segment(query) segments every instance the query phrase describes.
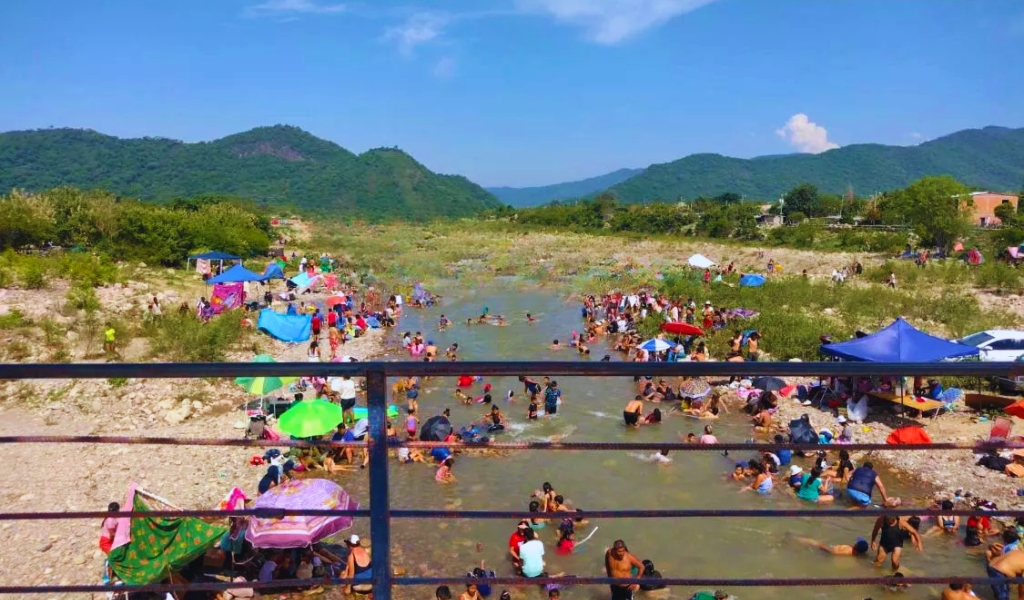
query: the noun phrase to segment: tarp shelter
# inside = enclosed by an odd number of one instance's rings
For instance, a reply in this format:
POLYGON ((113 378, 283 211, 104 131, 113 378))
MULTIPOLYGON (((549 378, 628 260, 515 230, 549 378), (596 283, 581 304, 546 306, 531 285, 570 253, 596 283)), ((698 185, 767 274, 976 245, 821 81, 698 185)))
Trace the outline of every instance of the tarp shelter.
POLYGON ((281 266, 276 262, 271 262, 264 271, 262 275, 263 280, 268 281, 272 279, 285 279, 285 277, 281 266))
POLYGON ((716 263, 710 259, 700 254, 695 254, 688 259, 688 264, 693 267, 702 269, 706 269, 711 267, 715 265, 716 263))
POLYGON ((218 275, 207 280, 207 284, 233 283, 238 282, 261 281, 265 280, 263 276, 247 269, 239 263, 218 275))
POLYGON ((311 276, 306 272, 304 271, 288 280, 297 287, 298 293, 301 293, 313 286, 320 280, 320 276, 311 276))
MULTIPOLYGON (((119 521, 115 544, 108 556, 109 565, 120 580, 126 585, 145 585, 159 582, 185 567, 195 559, 202 556, 228 531, 223 525, 213 525, 192 517, 136 517, 119 521), (122 536, 121 526, 127 526, 131 536, 122 536)), ((137 489, 133 484, 129 489, 128 497, 122 509, 138 512, 180 510, 159 498, 137 489)))
POLYGON ((892 445, 915 444, 931 444, 932 440, 926 431, 920 427, 916 426, 905 426, 892 431, 886 440, 886 443, 892 445))
POLYGON ((820 350, 828 355, 846 360, 876 362, 906 363, 911 362, 935 362, 950 358, 973 356, 979 353, 978 348, 953 342, 922 332, 901 318, 897 318, 893 323, 878 332, 853 340, 823 345, 820 350))
POLYGON ((763 275, 755 274, 746 274, 741 277, 739 283, 741 287, 759 287, 763 286, 767 279, 763 275))
POLYGON ((312 317, 308 315, 290 315, 277 313, 271 309, 263 309, 260 313, 257 325, 258 329, 279 340, 292 343, 305 341, 310 338, 312 317))

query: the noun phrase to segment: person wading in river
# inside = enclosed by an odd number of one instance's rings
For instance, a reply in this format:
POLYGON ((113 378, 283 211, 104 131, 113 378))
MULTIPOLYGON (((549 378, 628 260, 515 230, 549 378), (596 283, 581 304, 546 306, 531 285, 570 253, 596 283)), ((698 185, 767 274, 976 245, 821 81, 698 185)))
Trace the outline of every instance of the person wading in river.
MULTIPOLYGON (((623 540, 615 540, 611 548, 606 551, 605 558, 605 565, 606 573, 609 578, 633 578, 633 569, 636 568, 640 574, 644 569, 643 563, 629 552, 623 540)), ((611 600, 632 600, 634 592, 639 589, 639 584, 611 584, 611 600)))

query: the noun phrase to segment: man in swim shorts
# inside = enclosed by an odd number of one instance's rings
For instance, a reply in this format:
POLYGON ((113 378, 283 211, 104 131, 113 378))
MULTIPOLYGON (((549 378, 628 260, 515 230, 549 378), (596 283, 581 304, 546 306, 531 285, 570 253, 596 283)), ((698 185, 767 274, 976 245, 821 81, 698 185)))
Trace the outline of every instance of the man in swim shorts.
MULTIPOLYGON (((987 568, 987 572, 990 577, 1002 579, 1015 578, 1024 576, 1024 552, 1014 551, 998 557, 988 564, 987 568)), ((1009 600, 1010 596, 1010 583, 1002 583, 991 584, 994 596, 996 600, 1009 600)), ((1018 598, 1024 590, 1018 585, 1018 598)))
POLYGON ((623 416, 626 426, 639 427, 643 409, 643 403, 642 396, 636 395, 634 399, 627 404, 623 411, 623 416))
MULTIPOLYGON (((614 540, 612 547, 606 551, 605 558, 606 575, 610 578, 634 578, 633 569, 636 568, 638 573, 642 573, 644 569, 643 563, 629 552, 623 540, 614 540)), ((611 600, 633 600, 633 593, 639 589, 639 584, 611 584, 611 600)))
POLYGON ((878 549, 874 565, 881 566, 887 555, 891 555, 891 563, 893 571, 898 571, 900 567, 900 559, 904 543, 907 539, 911 540, 915 548, 920 552, 922 548, 921 538, 917 531, 907 522, 897 516, 883 515, 877 519, 871 535, 871 546, 878 549))

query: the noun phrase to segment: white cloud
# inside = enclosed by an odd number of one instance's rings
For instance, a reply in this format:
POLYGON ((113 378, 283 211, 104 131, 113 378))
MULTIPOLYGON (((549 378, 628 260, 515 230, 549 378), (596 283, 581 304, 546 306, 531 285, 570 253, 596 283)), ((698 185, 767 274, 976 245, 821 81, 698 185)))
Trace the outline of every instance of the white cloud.
POLYGON ((403 24, 387 29, 383 36, 384 40, 396 43, 400 51, 410 56, 418 46, 428 43, 437 39, 444 33, 444 28, 450 20, 448 16, 435 13, 417 13, 408 18, 403 24))
POLYGON ((549 14, 559 21, 584 28, 589 39, 601 44, 614 45, 652 27, 659 26, 680 15, 693 11, 717 0, 517 0, 517 4, 523 11, 549 14))
POLYGON ((797 113, 790 118, 783 128, 776 130, 777 134, 801 152, 815 154, 840 147, 839 145, 828 140, 828 134, 825 128, 811 121, 807 115, 802 113, 797 113))
POLYGON ((910 132, 909 136, 914 139, 921 139, 923 135, 919 132, 910 132))
POLYGON ((267 0, 263 3, 251 6, 246 11, 247 15, 253 17, 281 16, 292 14, 328 14, 344 12, 347 8, 345 4, 321 4, 313 0, 267 0))
POLYGON ((443 57, 436 62, 433 68, 433 75, 440 79, 451 79, 456 74, 456 63, 453 57, 443 57))

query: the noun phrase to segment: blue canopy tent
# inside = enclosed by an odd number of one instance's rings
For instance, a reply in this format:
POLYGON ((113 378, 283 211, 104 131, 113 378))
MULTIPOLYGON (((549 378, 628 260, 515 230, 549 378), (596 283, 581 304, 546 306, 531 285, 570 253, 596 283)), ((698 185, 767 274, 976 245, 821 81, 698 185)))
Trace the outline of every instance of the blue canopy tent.
POLYGON ((237 282, 262 281, 266 280, 264 276, 251 271, 247 269, 239 263, 218 275, 207 280, 207 284, 235 283, 237 282))
POLYGON ((219 261, 221 269, 223 269, 223 260, 241 260, 242 257, 218 251, 212 251, 203 253, 189 256, 186 262, 186 271, 188 270, 190 261, 195 260, 200 260, 219 261))
POLYGON ((757 274, 746 274, 741 277, 739 283, 741 287, 761 287, 766 281, 765 276, 757 274))
POLYGON ((310 338, 312 317, 308 315, 300 315, 280 314, 271 309, 264 309, 260 311, 257 325, 258 329, 279 340, 292 343, 305 341, 310 338))
POLYGON ((922 332, 901 318, 897 318, 892 324, 874 333, 861 338, 835 343, 823 345, 820 350, 828 355, 846 360, 876 362, 908 363, 915 362, 937 362, 945 359, 978 355, 978 348, 953 342, 922 332))

